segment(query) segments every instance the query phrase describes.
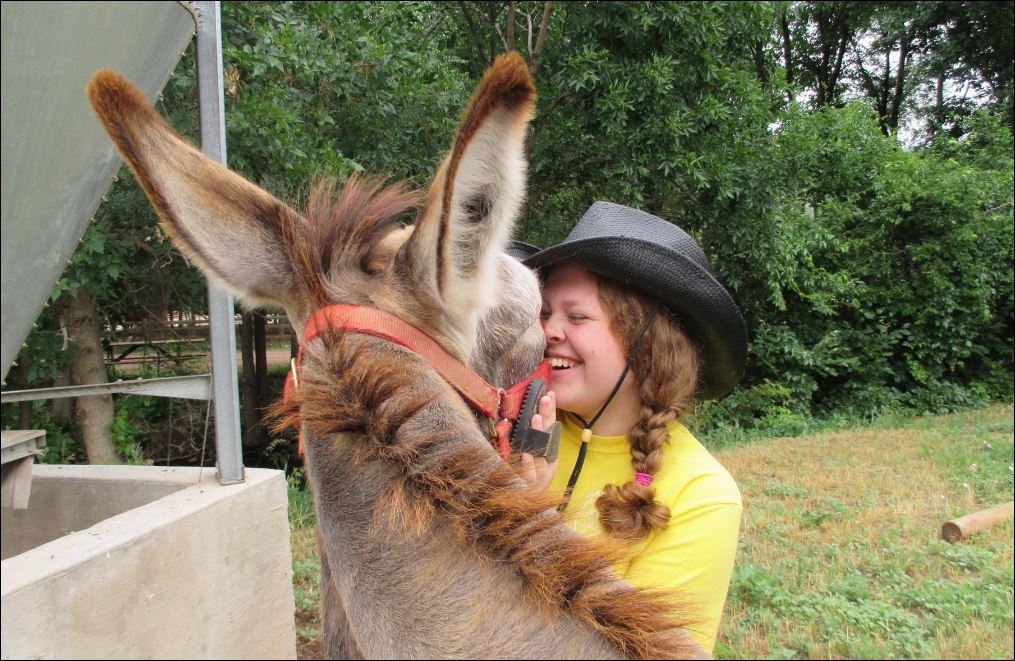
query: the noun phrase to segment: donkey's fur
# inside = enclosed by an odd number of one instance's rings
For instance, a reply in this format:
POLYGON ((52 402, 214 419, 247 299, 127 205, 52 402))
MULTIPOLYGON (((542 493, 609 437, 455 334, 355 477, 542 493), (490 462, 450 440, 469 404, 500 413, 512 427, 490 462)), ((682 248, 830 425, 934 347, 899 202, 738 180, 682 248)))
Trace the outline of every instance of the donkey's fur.
MULTIPOLYGON (((547 496, 528 492, 511 467, 499 459, 473 413, 432 368, 413 353, 376 338, 327 331, 306 346, 296 404, 307 440, 306 461, 315 499, 322 566, 322 610, 326 653, 336 657, 614 657, 669 658, 702 656, 702 652, 671 618, 672 606, 661 596, 640 592, 614 574, 606 547, 570 531, 547 496)), ((353 179, 336 194, 328 184, 315 187, 305 216, 181 142, 133 85, 111 71, 98 73, 88 88, 94 108, 144 188, 177 246, 209 276, 251 302, 282 305, 301 332, 313 309, 337 302, 379 307, 417 326, 495 385, 505 387, 527 375, 542 357, 543 341, 538 322, 539 295, 534 275, 502 253, 525 189, 524 135, 536 94, 521 56, 511 54, 499 57, 484 78, 466 110, 452 148, 422 201, 417 195, 367 179, 353 179), (413 229, 399 224, 422 203, 413 229)))

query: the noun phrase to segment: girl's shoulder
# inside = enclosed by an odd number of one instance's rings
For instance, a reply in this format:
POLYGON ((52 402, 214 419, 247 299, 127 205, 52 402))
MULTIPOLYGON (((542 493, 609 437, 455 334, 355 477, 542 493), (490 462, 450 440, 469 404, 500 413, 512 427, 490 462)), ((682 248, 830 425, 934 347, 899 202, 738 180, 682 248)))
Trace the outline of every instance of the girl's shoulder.
POLYGON ((736 483, 730 474, 682 423, 676 421, 668 425, 670 441, 664 452, 663 465, 656 473, 653 483, 657 490, 657 497, 664 502, 669 502, 672 508, 679 501, 692 501, 698 504, 712 503, 717 504, 727 503, 742 506, 742 499, 736 483))

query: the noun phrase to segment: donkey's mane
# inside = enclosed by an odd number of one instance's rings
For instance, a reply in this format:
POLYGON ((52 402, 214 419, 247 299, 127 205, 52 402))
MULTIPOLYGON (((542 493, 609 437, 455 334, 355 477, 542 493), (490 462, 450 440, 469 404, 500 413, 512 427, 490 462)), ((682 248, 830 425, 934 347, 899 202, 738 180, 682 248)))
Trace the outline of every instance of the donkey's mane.
POLYGON ((406 181, 385 186, 383 178, 354 174, 336 193, 337 183, 333 178, 323 178, 314 183, 309 194, 305 218, 293 215, 281 220, 282 241, 302 289, 316 305, 323 306, 331 302, 326 284, 334 266, 357 263, 365 270, 370 250, 383 236, 399 227, 420 204, 420 192, 409 190, 406 181))
MULTIPOLYGON (((466 357, 478 331, 473 321, 486 309, 502 245, 523 202, 526 164, 525 131, 535 109, 535 92, 527 64, 516 50, 498 57, 474 92, 449 154, 437 171, 413 230, 396 228, 423 199, 404 185, 384 186, 379 179, 356 176, 339 189, 328 179, 314 185, 305 215, 186 144, 157 113, 142 92, 117 73, 100 71, 89 85, 89 97, 106 130, 135 173, 174 243, 207 274, 250 302, 283 305, 297 326, 316 308, 339 302, 390 308, 466 357)), ((423 358, 381 339, 331 330, 303 348, 306 359, 294 400, 300 422, 308 433, 308 466, 324 536, 320 549, 326 568, 345 570, 340 582, 355 587, 359 570, 374 579, 360 530, 342 530, 343 513, 358 523, 373 515, 372 533, 414 534, 450 530, 454 540, 436 540, 443 551, 450 542, 496 568, 494 573, 461 566, 462 574, 502 593, 524 583, 516 610, 510 610, 526 628, 563 624, 581 649, 646 658, 698 655, 702 652, 678 627, 667 595, 641 593, 613 572, 610 549, 569 529, 547 495, 526 490, 522 478, 491 449, 469 409, 423 358)), ((418 656, 433 650, 457 649, 469 630, 444 631, 440 612, 421 616, 419 641, 401 640, 398 631, 377 631, 375 624, 411 595, 411 586, 380 594, 338 593, 339 585, 325 574, 327 600, 321 604, 329 651, 340 654, 343 628, 343 597, 350 598, 374 652, 383 656, 418 656)), ((422 580, 440 557, 410 557, 396 574, 422 580)), ((490 637, 506 640, 506 649, 531 653, 528 638, 514 640, 510 631, 489 631, 490 637)), ((467 628, 482 626, 484 613, 453 603, 467 628)), ((399 551, 413 553, 411 538, 383 560, 400 561, 399 551)), ((455 593, 481 600, 484 594, 466 587, 455 593)), ((517 330, 538 331, 534 318, 517 330)), ((553 632, 539 631, 545 640, 556 639, 553 632)))
MULTIPOLYGON (((639 590, 618 578, 611 565, 621 556, 620 547, 575 534, 560 534, 565 520, 553 509, 554 495, 524 490, 515 471, 498 456, 474 444, 460 442, 461 430, 435 429, 427 433, 398 434, 401 425, 449 394, 431 366, 407 352, 398 352, 403 358, 394 360, 389 343, 334 331, 321 334, 322 342, 305 347, 306 365, 294 400, 310 443, 327 443, 334 434, 353 434, 353 464, 382 460, 395 470, 397 477, 377 504, 375 520, 385 519, 422 534, 438 515, 445 518, 462 546, 472 546, 491 559, 515 565, 536 604, 547 612, 566 608, 620 647, 625 654, 637 658, 680 658, 689 654, 685 644, 674 629, 689 622, 675 620, 673 595, 639 590)), ((278 425, 299 424, 293 416, 278 425)))

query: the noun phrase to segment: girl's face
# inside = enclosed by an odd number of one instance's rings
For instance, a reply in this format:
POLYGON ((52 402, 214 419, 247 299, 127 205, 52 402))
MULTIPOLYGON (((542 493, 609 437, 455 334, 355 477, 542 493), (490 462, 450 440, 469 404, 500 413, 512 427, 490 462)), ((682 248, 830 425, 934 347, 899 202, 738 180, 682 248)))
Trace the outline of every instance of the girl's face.
MULTIPOLYGON (((544 288, 541 318, 547 345, 547 354, 553 366, 553 388, 559 408, 576 413, 589 422, 606 401, 625 367, 626 356, 619 341, 611 328, 609 318, 600 301, 598 280, 595 275, 578 265, 566 264, 552 268, 544 288)), ((630 374, 607 410, 612 414, 628 410, 638 402, 635 380, 630 374)))

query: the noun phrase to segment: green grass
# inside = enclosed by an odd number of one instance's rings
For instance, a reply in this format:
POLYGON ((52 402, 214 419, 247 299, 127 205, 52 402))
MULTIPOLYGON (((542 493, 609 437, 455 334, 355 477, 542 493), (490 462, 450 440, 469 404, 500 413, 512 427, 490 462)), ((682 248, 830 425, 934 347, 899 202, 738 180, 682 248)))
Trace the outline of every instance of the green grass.
POLYGON ((738 481, 746 503, 740 546, 716 657, 729 658, 1013 658, 1013 546, 1011 521, 952 545, 939 539, 941 524, 948 519, 1012 500, 1013 416, 1010 404, 953 415, 876 421, 867 428, 795 438, 781 438, 728 449, 716 454, 738 481))
MULTIPOLYGON (((939 540, 940 525, 948 519, 1013 500, 1013 407, 1002 405, 954 415, 877 419, 867 426, 840 431, 735 444, 715 454, 737 479, 746 503, 738 556, 716 653, 717 658, 1013 658, 1013 530, 1011 521, 952 545, 939 540)), ((320 564, 317 558, 312 503, 296 477, 290 481, 290 517, 293 533, 293 572, 300 659, 320 657, 318 612, 320 564)))
POLYGON ((296 468, 287 478, 289 522, 292 529, 313 529, 315 525, 315 517, 312 497, 305 485, 305 476, 301 468, 296 468))
POLYGON ((321 626, 319 611, 320 592, 319 590, 321 567, 316 548, 316 534, 313 525, 306 527, 292 527, 293 580, 298 659, 321 658, 320 640, 321 626))
POLYGON ((319 638, 321 631, 319 612, 320 593, 319 588, 321 568, 316 546, 316 523, 312 497, 305 485, 302 469, 297 469, 287 478, 288 488, 288 509, 293 557, 292 562, 297 642, 299 659, 320 658, 320 645, 319 638))

